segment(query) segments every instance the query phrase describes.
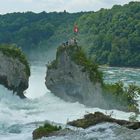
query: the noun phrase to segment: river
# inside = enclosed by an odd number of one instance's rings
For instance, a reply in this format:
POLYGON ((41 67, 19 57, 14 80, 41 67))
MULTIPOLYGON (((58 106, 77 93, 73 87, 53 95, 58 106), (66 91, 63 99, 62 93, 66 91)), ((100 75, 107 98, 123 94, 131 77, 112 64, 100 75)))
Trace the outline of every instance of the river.
MULTIPOLYGON (((100 111, 109 114, 113 111, 113 117, 120 119, 127 119, 134 113, 128 113, 116 110, 104 110, 97 108, 89 108, 77 102, 75 103, 70 103, 66 102, 52 94, 45 86, 45 81, 46 67, 42 65, 33 65, 31 68, 31 75, 29 83, 29 87, 26 92, 27 99, 21 100, 17 96, 10 94, 12 93, 2 86, 0 86, 0 140, 32 140, 32 131, 40 125, 46 120, 53 122, 62 124, 62 126, 65 126, 66 122, 72 120, 80 118, 85 114, 91 112, 100 111)), ((77 130, 74 134, 70 134, 66 136, 60 137, 42 138, 42 140, 133 140, 140 140, 140 130, 129 130, 125 128, 119 126, 115 124, 103 123, 105 124, 100 124, 85 130, 77 130)), ((109 83, 113 83, 119 80, 123 81, 126 85, 132 82, 134 82, 140 86, 140 69, 124 68, 111 67, 107 68, 103 67, 105 68, 101 68, 104 73, 104 80, 109 83)), ((140 121, 140 116, 138 118, 140 121)))

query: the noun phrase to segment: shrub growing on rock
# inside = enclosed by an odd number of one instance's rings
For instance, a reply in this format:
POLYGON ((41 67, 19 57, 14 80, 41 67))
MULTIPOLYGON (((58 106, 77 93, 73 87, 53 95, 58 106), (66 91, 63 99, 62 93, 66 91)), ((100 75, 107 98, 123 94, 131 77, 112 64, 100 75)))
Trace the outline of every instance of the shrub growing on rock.
POLYGON ((49 136, 54 132, 58 131, 62 129, 61 126, 57 126, 49 124, 50 123, 45 123, 44 126, 41 126, 33 131, 33 139, 35 139, 33 140, 38 139, 42 137, 46 137, 49 136))

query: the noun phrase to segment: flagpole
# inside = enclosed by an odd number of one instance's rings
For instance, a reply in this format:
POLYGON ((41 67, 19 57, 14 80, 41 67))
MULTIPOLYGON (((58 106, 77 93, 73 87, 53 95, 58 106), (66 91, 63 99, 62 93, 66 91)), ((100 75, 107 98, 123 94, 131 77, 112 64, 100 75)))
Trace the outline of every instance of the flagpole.
POLYGON ((75 23, 74 28, 74 38, 76 41, 77 43, 77 38, 79 30, 77 25, 75 23))

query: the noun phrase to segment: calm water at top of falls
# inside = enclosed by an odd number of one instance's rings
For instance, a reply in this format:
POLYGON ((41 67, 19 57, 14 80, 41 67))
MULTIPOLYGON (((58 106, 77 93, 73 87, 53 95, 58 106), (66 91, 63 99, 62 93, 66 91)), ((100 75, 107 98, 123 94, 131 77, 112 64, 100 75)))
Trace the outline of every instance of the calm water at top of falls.
MULTIPOLYGON (((46 120, 57 123, 61 123, 65 127, 66 122, 72 120, 80 118, 86 113, 91 112, 100 111, 109 114, 112 110, 107 111, 97 108, 89 108, 77 102, 75 103, 70 103, 66 102, 55 96, 47 89, 44 83, 45 82, 46 66, 32 66, 32 73, 29 84, 30 85, 26 92, 28 99, 22 100, 17 97, 12 95, 11 92, 2 86, 0 88, 0 140, 32 140, 32 131, 46 120)), ((61 137, 41 138, 47 140, 140 140, 140 130, 130 130, 121 127, 117 125, 105 123, 97 125, 85 130, 81 130, 76 131, 72 134, 65 136, 61 137)), ((115 82, 119 80, 124 81, 126 85, 130 83, 134 82, 140 86, 140 69, 122 68, 101 68, 104 73, 104 78, 106 82, 115 82)), ((132 113, 127 113, 115 110, 114 109, 113 117, 121 119, 128 119, 132 113)))

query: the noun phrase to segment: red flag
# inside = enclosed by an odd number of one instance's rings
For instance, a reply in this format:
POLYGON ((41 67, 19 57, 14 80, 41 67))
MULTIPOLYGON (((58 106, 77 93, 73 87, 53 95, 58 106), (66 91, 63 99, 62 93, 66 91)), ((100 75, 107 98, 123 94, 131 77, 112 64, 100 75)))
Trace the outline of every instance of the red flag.
POLYGON ((78 33, 78 28, 76 24, 74 27, 74 32, 77 33, 78 33))

